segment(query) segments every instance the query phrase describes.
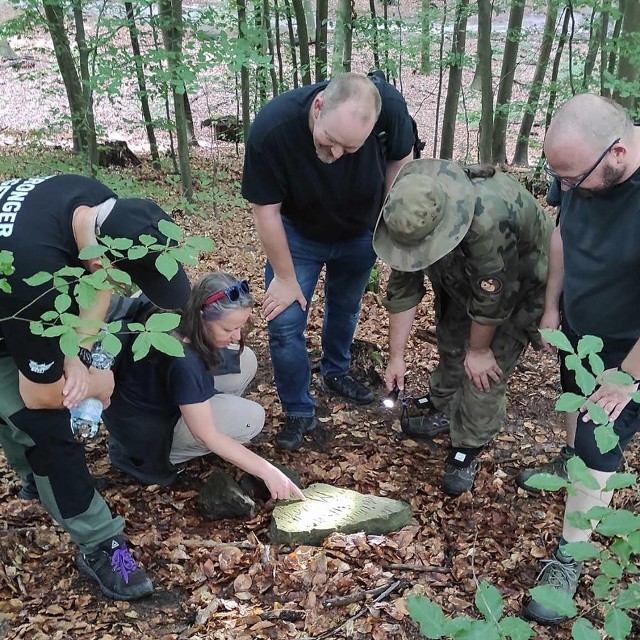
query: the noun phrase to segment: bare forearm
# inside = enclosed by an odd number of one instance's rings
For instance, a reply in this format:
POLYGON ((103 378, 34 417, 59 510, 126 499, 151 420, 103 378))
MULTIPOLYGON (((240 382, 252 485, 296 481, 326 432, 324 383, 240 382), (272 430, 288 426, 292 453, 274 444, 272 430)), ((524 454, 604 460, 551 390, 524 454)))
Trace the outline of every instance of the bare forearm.
POLYGON ((384 190, 385 197, 402 166, 413 158, 413 149, 406 157, 400 160, 387 162, 387 166, 385 178, 385 192, 384 190))
POLYGON ((492 325, 481 325, 473 321, 471 324, 469 340, 469 349, 476 351, 484 351, 491 348, 491 346, 497 327, 492 325))
POLYGON ((564 271, 563 260, 563 250, 562 241, 559 228, 557 226, 552 234, 550 242, 549 261, 547 281, 545 296, 545 310, 559 310, 560 300, 563 288, 564 271))
POLYGON ((620 369, 630 375, 635 379, 640 379, 640 338, 635 344, 632 349, 620 365, 620 369))
POLYGON ((403 312, 389 315, 389 355, 390 359, 399 358, 403 359, 407 342, 411 331, 416 312, 416 307, 403 312))
POLYGON ((272 205, 264 206, 254 205, 253 210, 255 226, 265 253, 277 277, 284 280, 295 278, 295 272, 286 236, 279 211, 279 206, 272 205))

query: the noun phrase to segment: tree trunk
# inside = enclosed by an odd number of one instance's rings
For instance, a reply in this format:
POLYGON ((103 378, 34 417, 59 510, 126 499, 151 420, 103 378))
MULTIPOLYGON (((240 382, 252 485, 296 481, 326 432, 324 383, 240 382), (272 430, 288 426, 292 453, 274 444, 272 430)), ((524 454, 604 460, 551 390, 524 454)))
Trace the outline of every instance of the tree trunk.
MULTIPOLYGON (((304 8, 305 18, 305 23, 307 27, 307 31, 310 36, 309 41, 310 44, 314 42, 316 32, 317 32, 318 25, 316 21, 316 16, 314 12, 314 8, 312 4, 312 0, 302 0, 304 8)), ((318 19, 319 22, 319 16, 318 19)))
POLYGON ((47 27, 51 37, 54 51, 67 96, 70 110, 72 128, 73 148, 76 153, 80 153, 88 147, 83 124, 84 110, 82 85, 76 69, 64 21, 64 16, 61 3, 48 0, 43 4, 47 27))
POLYGON ((182 0, 160 0, 159 5, 162 19, 162 31, 167 54, 169 74, 172 90, 179 163, 183 196, 190 202, 193 196, 193 189, 191 175, 189 137, 184 95, 186 91, 186 87, 178 72, 182 61, 182 38, 183 34, 182 13, 182 0))
POLYGON ((300 54, 300 71, 303 85, 311 85, 311 68, 308 32, 304 8, 302 0, 291 0, 296 20, 297 28, 297 32, 300 54))
POLYGON ((555 108, 555 104, 558 91, 558 84, 557 82, 562 55, 564 47, 568 39, 569 25, 571 18, 571 12, 565 11, 563 23, 556 50, 549 84, 550 88, 549 97, 545 122, 545 135, 551 121, 555 108))
POLYGON ((491 149, 493 133, 493 83, 491 62, 492 58, 491 35, 492 0, 478 0, 478 41, 477 45, 478 63, 478 69, 480 74, 481 90, 481 111, 479 145, 479 158, 481 163, 491 163, 491 149))
POLYGON ((269 3, 269 0, 263 0, 263 14, 267 47, 270 59, 269 70, 272 88, 272 97, 276 97, 279 92, 279 86, 275 68, 274 42, 273 31, 271 27, 271 15, 269 3))
POLYGON ((545 24, 537 63, 530 89, 524 115, 521 124, 515 150, 513 164, 520 166, 528 166, 528 156, 529 138, 538 108, 538 104, 554 38, 555 26, 558 10, 558 0, 548 0, 545 24))
POLYGON ((377 14, 375 4, 375 0, 369 0, 369 4, 372 34, 372 40, 371 44, 374 63, 374 69, 380 69, 379 35, 377 21, 377 14))
POLYGON ((522 25, 525 7, 525 0, 513 0, 510 11, 508 27, 502 62, 501 72, 496 101, 492 147, 492 162, 499 164, 506 164, 507 160, 506 153, 506 138, 512 92, 516 65, 522 31, 522 25))
MULTIPOLYGON (((249 70, 246 64, 242 64, 240 72, 240 99, 244 140, 247 141, 250 125, 250 97, 249 74, 249 70)), ((245 0, 237 0, 238 34, 240 40, 247 40, 247 19, 246 4, 245 0)))
POLYGON ((638 35, 640 31, 640 2, 636 1, 626 2, 621 36, 619 42, 619 60, 617 74, 617 82, 618 88, 614 91, 613 99, 631 112, 634 117, 638 102, 638 75, 640 71, 640 65, 638 61, 638 52, 640 41, 638 35))
POLYGON ((332 74, 349 72, 351 68, 352 30, 352 11, 351 0, 338 0, 336 12, 336 23, 334 37, 334 46, 332 60, 332 74))
POLYGON ((281 89, 284 85, 284 80, 283 63, 281 39, 280 24, 280 9, 278 5, 278 0, 274 0, 275 40, 275 47, 278 69, 278 85, 281 89))
MULTIPOLYGON (((432 154, 434 158, 437 157, 438 138, 439 126, 439 121, 443 88, 444 72, 444 65, 438 64, 438 84, 434 128, 433 145, 432 154)), ((447 0, 443 0, 442 13, 442 19, 440 24, 439 53, 438 58, 440 61, 444 60, 445 27, 447 23, 448 9, 447 0)))
POLYGON ((599 72, 600 92, 602 96, 607 96, 607 90, 605 86, 605 72, 607 65, 607 51, 608 35, 610 14, 611 4, 610 0, 606 0, 605 3, 607 10, 602 12, 602 26, 600 32, 600 65, 599 72))
POLYGON ((426 75, 430 73, 432 66, 430 57, 431 41, 431 0, 421 0, 420 17, 420 28, 421 32, 420 49, 420 72, 426 75))
POLYGON ((8 60, 15 60, 17 57, 6 38, 0 38, 0 58, 8 60))
POLYGON ((456 16, 454 26, 449 73, 448 85, 443 117, 442 134, 440 152, 440 159, 452 159, 453 152, 458 105, 460 93, 466 42, 466 31, 469 0, 456 0, 456 16))
MULTIPOLYGON (((252 46, 260 57, 264 57, 267 49, 266 22, 263 13, 264 0, 253 0, 253 18, 254 26, 251 41, 252 46)), ((255 114, 259 109, 267 101, 267 83, 268 73, 264 63, 258 63, 256 67, 254 75, 256 89, 255 93, 254 112, 255 114)))
POLYGON ((606 7, 607 1, 602 8, 594 7, 591 12, 590 23, 588 49, 584 64, 581 88, 581 92, 588 92, 589 86, 595 65, 599 48, 601 44, 601 32, 607 11, 606 7))
MULTIPOLYGON (((619 13, 615 23, 610 42, 612 43, 608 57, 607 70, 609 77, 614 76, 618 58, 618 48, 617 44, 620 36, 623 21, 625 13, 626 4, 626 0, 619 0, 619 13)), ((606 92, 602 94, 606 97, 611 97, 611 89, 607 87, 606 92)))
POLYGON ((291 59, 292 59, 293 79, 294 88, 299 87, 299 73, 296 50, 294 29, 293 28, 290 0, 284 0, 285 6, 289 39, 291 59))
MULTIPOLYGON (((172 120, 169 96, 169 87, 167 81, 159 80, 159 89, 162 96, 169 138, 169 148, 173 171, 178 175, 180 171, 178 165, 173 130, 169 124, 172 120)), ((160 15, 154 14, 154 6, 152 3, 149 7, 151 33, 154 46, 154 51, 156 55, 157 63, 162 72, 161 76, 166 76, 163 61, 163 50, 165 59, 167 58, 166 47, 162 50, 159 43, 158 30, 162 31, 161 24, 162 20, 160 15)))
POLYGON ((328 15, 328 0, 317 0, 317 18, 316 25, 315 50, 316 54, 315 65, 315 80, 318 82, 325 80, 327 76, 328 64, 327 47, 328 27, 327 29, 328 15))
POLYGON ((82 6, 82 0, 72 0, 72 6, 75 28, 75 37, 78 53, 83 102, 83 115, 82 126, 85 132, 86 147, 85 151, 88 165, 88 174, 94 177, 98 163, 98 154, 93 105, 92 79, 89 67, 89 53, 84 26, 82 6))
POLYGON ((140 48, 139 39, 139 33, 136 25, 132 2, 125 2, 124 4, 128 21, 128 27, 134 60, 140 103, 147 136, 149 143, 153 169, 160 170, 161 166, 155 131, 151 115, 145 77, 140 48))

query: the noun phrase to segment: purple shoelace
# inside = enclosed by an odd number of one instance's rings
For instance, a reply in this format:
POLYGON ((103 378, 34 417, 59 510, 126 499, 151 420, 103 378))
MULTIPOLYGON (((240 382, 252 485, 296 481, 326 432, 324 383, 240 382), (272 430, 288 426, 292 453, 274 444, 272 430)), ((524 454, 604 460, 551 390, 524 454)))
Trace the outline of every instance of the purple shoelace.
POLYGON ((129 581, 129 574, 133 572, 138 568, 127 547, 122 543, 113 553, 111 557, 111 564, 114 572, 118 571, 127 585, 129 581))

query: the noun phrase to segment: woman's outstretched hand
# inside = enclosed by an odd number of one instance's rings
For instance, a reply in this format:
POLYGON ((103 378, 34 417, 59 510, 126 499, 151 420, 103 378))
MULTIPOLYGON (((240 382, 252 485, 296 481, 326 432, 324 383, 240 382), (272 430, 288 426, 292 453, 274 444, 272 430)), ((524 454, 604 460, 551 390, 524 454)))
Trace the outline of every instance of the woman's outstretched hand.
POLYGON ((269 465, 269 468, 262 479, 265 483, 270 492, 273 499, 280 500, 285 500, 293 497, 302 500, 306 499, 300 488, 295 485, 288 477, 273 465, 269 465))

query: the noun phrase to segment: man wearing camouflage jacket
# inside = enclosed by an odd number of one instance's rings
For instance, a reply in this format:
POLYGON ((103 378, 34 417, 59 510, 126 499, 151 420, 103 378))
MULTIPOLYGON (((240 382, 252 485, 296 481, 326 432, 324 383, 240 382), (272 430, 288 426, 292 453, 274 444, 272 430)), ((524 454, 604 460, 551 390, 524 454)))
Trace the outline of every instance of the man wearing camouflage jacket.
POLYGON ((397 176, 382 209, 374 235, 373 246, 378 256, 392 268, 384 304, 390 313, 389 360, 385 375, 387 388, 403 390, 406 367, 404 353, 418 304, 426 293, 423 276, 428 275, 435 295, 436 335, 440 362, 430 377, 431 412, 426 415, 401 421, 404 432, 414 437, 426 437, 450 430, 452 448, 446 460, 441 490, 453 496, 473 488, 479 452, 499 433, 506 416, 505 392, 509 375, 529 343, 539 349, 541 345, 537 327, 542 314, 548 263, 548 250, 553 224, 528 191, 515 180, 491 167, 462 168, 450 161, 425 159, 407 163, 397 176))

